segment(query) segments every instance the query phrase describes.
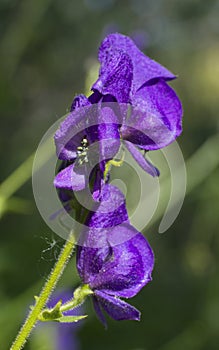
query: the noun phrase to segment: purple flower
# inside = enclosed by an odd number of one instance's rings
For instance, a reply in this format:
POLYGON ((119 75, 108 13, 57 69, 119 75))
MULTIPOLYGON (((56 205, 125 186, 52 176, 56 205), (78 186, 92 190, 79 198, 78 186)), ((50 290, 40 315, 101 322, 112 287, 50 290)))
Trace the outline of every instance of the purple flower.
POLYGON ((82 233, 77 250, 77 268, 83 283, 88 284, 94 293, 92 297, 95 310, 102 323, 106 326, 106 322, 102 310, 104 310, 115 320, 140 320, 140 311, 119 298, 130 298, 136 295, 151 279, 151 275, 154 263, 154 258, 152 250, 144 236, 132 227, 129 222, 123 195, 117 188, 111 185, 106 185, 103 190, 103 198, 96 212, 91 213, 86 223, 89 227, 82 233))
POLYGON ((165 68, 153 60, 148 57, 138 49, 134 42, 128 37, 118 33, 114 33, 107 36, 100 45, 99 52, 99 60, 101 65, 98 80, 93 84, 92 89, 96 94, 96 99, 99 91, 99 97, 109 95, 113 96, 118 102, 131 103, 135 102, 135 95, 139 90, 145 86, 153 85, 161 80, 166 81, 171 80, 177 77, 174 75, 165 68))
POLYGON ((163 148, 175 140, 180 134, 182 130, 182 107, 180 101, 174 91, 166 82, 177 77, 165 68, 142 53, 130 38, 120 34, 116 33, 107 36, 101 44, 99 51, 99 60, 101 65, 98 80, 92 85, 93 94, 88 98, 92 103, 102 101, 116 101, 119 103, 127 103, 132 106, 130 111, 123 120, 120 130, 121 137, 128 149, 139 164, 143 168, 155 177, 159 172, 144 160, 138 149, 142 149, 146 151, 163 148))
POLYGON ((173 90, 166 82, 176 78, 171 72, 142 53, 130 38, 120 34, 110 34, 103 41, 99 50, 100 71, 98 80, 92 86, 93 94, 88 98, 80 94, 75 98, 71 107, 71 112, 61 125, 55 136, 55 140, 58 158, 65 162, 63 168, 56 177, 54 183, 57 188, 64 190, 79 191, 85 189, 93 177, 94 181, 94 189, 100 189, 104 180, 104 173, 107 160, 114 158, 119 149, 122 142, 141 167, 152 176, 159 176, 159 170, 152 165, 140 151, 141 149, 145 152, 162 148, 174 141, 180 135, 182 128, 182 106, 177 96, 173 90))

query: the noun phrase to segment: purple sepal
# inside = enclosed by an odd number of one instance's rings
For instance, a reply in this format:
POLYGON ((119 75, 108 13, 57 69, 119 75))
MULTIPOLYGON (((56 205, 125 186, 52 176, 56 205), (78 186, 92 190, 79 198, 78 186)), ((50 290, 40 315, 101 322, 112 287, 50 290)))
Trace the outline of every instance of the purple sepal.
POLYGON ((161 79, 168 81, 176 78, 176 76, 159 64, 145 55, 140 51, 132 40, 128 37, 118 33, 114 33, 107 36, 100 45, 99 54, 99 59, 101 66, 99 77, 97 81, 93 86, 93 88, 103 94, 110 92, 111 95, 115 96, 118 102, 130 102, 130 97, 125 100, 125 94, 119 94, 116 92, 121 90, 121 86, 130 86, 131 73, 133 73, 132 84, 130 95, 132 98, 138 90, 145 84, 150 85, 155 83, 161 79), (124 74, 125 68, 129 66, 130 73, 126 76, 126 85, 123 74, 121 79, 122 85, 119 86, 115 77, 115 71, 120 78, 121 70, 124 74), (120 68, 124 65, 123 69, 120 68))
POLYGON ((154 258, 152 250, 144 236, 136 231, 132 226, 128 224, 120 225, 111 230, 108 234, 111 251, 105 260, 101 269, 96 274, 95 270, 92 275, 87 276, 87 280, 90 280, 90 287, 95 290, 97 289, 116 296, 121 297, 130 298, 136 295, 142 288, 146 284, 151 281, 151 275, 154 263, 154 258), (129 237, 131 230, 132 238, 120 244, 115 244, 121 240, 120 233, 129 237))
POLYGON ((101 307, 108 313, 110 317, 117 321, 124 320, 134 320, 139 321, 140 319, 140 312, 135 308, 127 303, 112 295, 110 295, 104 292, 97 290, 95 293, 96 301, 99 305, 94 308, 98 311, 98 316, 101 321, 106 326, 106 322, 100 308, 101 307))
POLYGON ((72 111, 82 107, 89 106, 90 104, 89 100, 88 99, 85 95, 81 94, 75 97, 71 106, 70 110, 72 113, 72 111))
POLYGON ((56 132, 54 137, 56 148, 57 155, 59 159, 66 160, 74 160, 77 155, 77 147, 80 146, 81 142, 83 138, 86 133, 85 132, 87 125, 87 120, 89 113, 90 109, 92 109, 91 105, 87 98, 83 95, 78 95, 74 100, 72 106, 71 113, 64 119, 59 128, 56 132))
POLYGON ((128 141, 124 141, 125 146, 142 169, 152 176, 155 177, 159 176, 160 174, 159 170, 150 162, 146 159, 146 156, 143 156, 137 148, 132 143, 128 141))
POLYGON ((161 81, 156 84, 151 86, 147 86, 138 91, 135 97, 135 102, 132 109, 131 114, 127 120, 124 123, 121 129, 123 139, 127 140, 146 150, 153 150, 163 148, 175 140, 180 134, 182 130, 182 107, 179 99, 171 87, 170 87, 163 81, 161 81))
POLYGON ((83 165, 83 169, 80 168, 75 170, 76 166, 75 162, 59 172, 56 176, 54 180, 54 186, 59 189, 63 189, 73 191, 79 191, 85 189, 86 185, 85 171, 85 167, 83 165))
POLYGON ((129 98, 131 91, 132 82, 133 76, 133 67, 132 62, 130 56, 126 53, 122 51, 115 47, 112 51, 108 50, 106 55, 101 55, 101 67, 100 71, 99 78, 92 87, 92 91, 97 91, 103 95, 111 95, 115 97, 118 102, 129 102, 129 98))
POLYGON ((94 309, 98 318, 105 328, 106 330, 107 328, 107 323, 105 317, 101 308, 100 302, 98 300, 95 296, 92 296, 92 298, 94 309))

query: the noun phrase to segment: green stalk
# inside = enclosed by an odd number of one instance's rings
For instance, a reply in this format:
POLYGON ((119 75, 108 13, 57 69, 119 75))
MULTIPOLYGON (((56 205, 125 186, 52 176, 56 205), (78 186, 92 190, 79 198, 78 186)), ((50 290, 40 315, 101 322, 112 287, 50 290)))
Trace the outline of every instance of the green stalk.
POLYGON ((75 245, 75 241, 72 234, 70 234, 68 239, 65 244, 53 269, 50 274, 39 296, 40 297, 36 297, 36 303, 32 308, 24 324, 21 328, 15 340, 10 349, 11 350, 18 350, 22 349, 26 342, 31 332, 38 320, 41 312, 49 298, 51 294, 63 272, 65 267, 69 260, 73 252, 75 245))
POLYGON ((77 288, 74 293, 73 299, 64 304, 60 307, 60 311, 63 312, 74 309, 76 307, 83 303, 87 296, 94 294, 92 293, 94 292, 90 289, 89 285, 85 284, 77 288))

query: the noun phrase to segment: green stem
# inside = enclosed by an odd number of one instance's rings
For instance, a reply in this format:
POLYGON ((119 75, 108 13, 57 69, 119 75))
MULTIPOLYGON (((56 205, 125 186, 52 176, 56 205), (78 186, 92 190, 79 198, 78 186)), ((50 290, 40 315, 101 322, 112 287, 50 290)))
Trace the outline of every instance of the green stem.
POLYGON ((0 185, 0 196, 4 197, 4 199, 7 199, 15 192, 31 177, 34 154, 33 154, 27 158, 7 179, 0 185))
POLYGON ((36 302, 29 314, 26 320, 10 349, 11 350, 18 350, 22 349, 35 325, 42 310, 49 298, 52 292, 63 272, 65 267, 73 252, 75 245, 75 241, 72 234, 70 234, 68 239, 65 244, 53 269, 41 292, 39 297, 36 298, 36 302))
MULTIPOLYGON (((35 153, 34 152, 16 169, 0 184, 0 217, 9 209, 8 202, 9 198, 31 177, 33 164, 35 153)), ((50 157, 52 153, 51 148, 53 144, 52 138, 49 138, 41 147, 41 158, 37 165, 34 169, 36 171, 42 167, 50 157)))
POLYGON ((64 304, 62 304, 62 300, 59 300, 53 308, 47 308, 43 309, 41 313, 39 314, 38 319, 43 322, 54 321, 62 322, 64 318, 66 322, 68 320, 69 322, 69 317, 71 318, 70 322, 74 322, 79 320, 80 319, 87 317, 87 315, 78 316, 74 316, 72 321, 72 317, 72 316, 67 316, 62 313, 69 310, 73 310, 76 307, 82 304, 88 296, 93 294, 93 292, 90 288, 88 284, 84 284, 84 285, 79 286, 75 291, 72 299, 71 299, 64 304))
POLYGON ((74 309, 76 307, 83 303, 87 296, 93 294, 93 292, 90 288, 89 285, 85 284, 77 288, 74 293, 73 299, 64 304, 60 307, 60 311, 63 312, 74 309))

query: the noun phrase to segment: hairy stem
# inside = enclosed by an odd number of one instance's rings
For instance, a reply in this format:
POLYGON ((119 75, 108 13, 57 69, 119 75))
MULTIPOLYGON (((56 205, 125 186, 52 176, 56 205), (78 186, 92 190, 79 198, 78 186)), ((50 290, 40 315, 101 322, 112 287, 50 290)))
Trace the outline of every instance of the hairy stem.
POLYGON ((83 303, 87 296, 92 295, 93 293, 93 292, 87 284, 86 284, 79 287, 75 290, 73 299, 64 304, 60 307, 60 311, 63 312, 74 309, 76 307, 83 303))
POLYGON ((28 338, 31 332, 38 320, 40 314, 45 305, 49 298, 52 292, 63 272, 65 267, 71 256, 73 252, 75 245, 75 241, 72 234, 70 234, 69 237, 64 246, 54 267, 51 272, 39 296, 40 297, 36 297, 36 304, 32 307, 30 312, 24 324, 21 328, 15 340, 10 349, 11 350, 18 350, 22 349, 28 338))

